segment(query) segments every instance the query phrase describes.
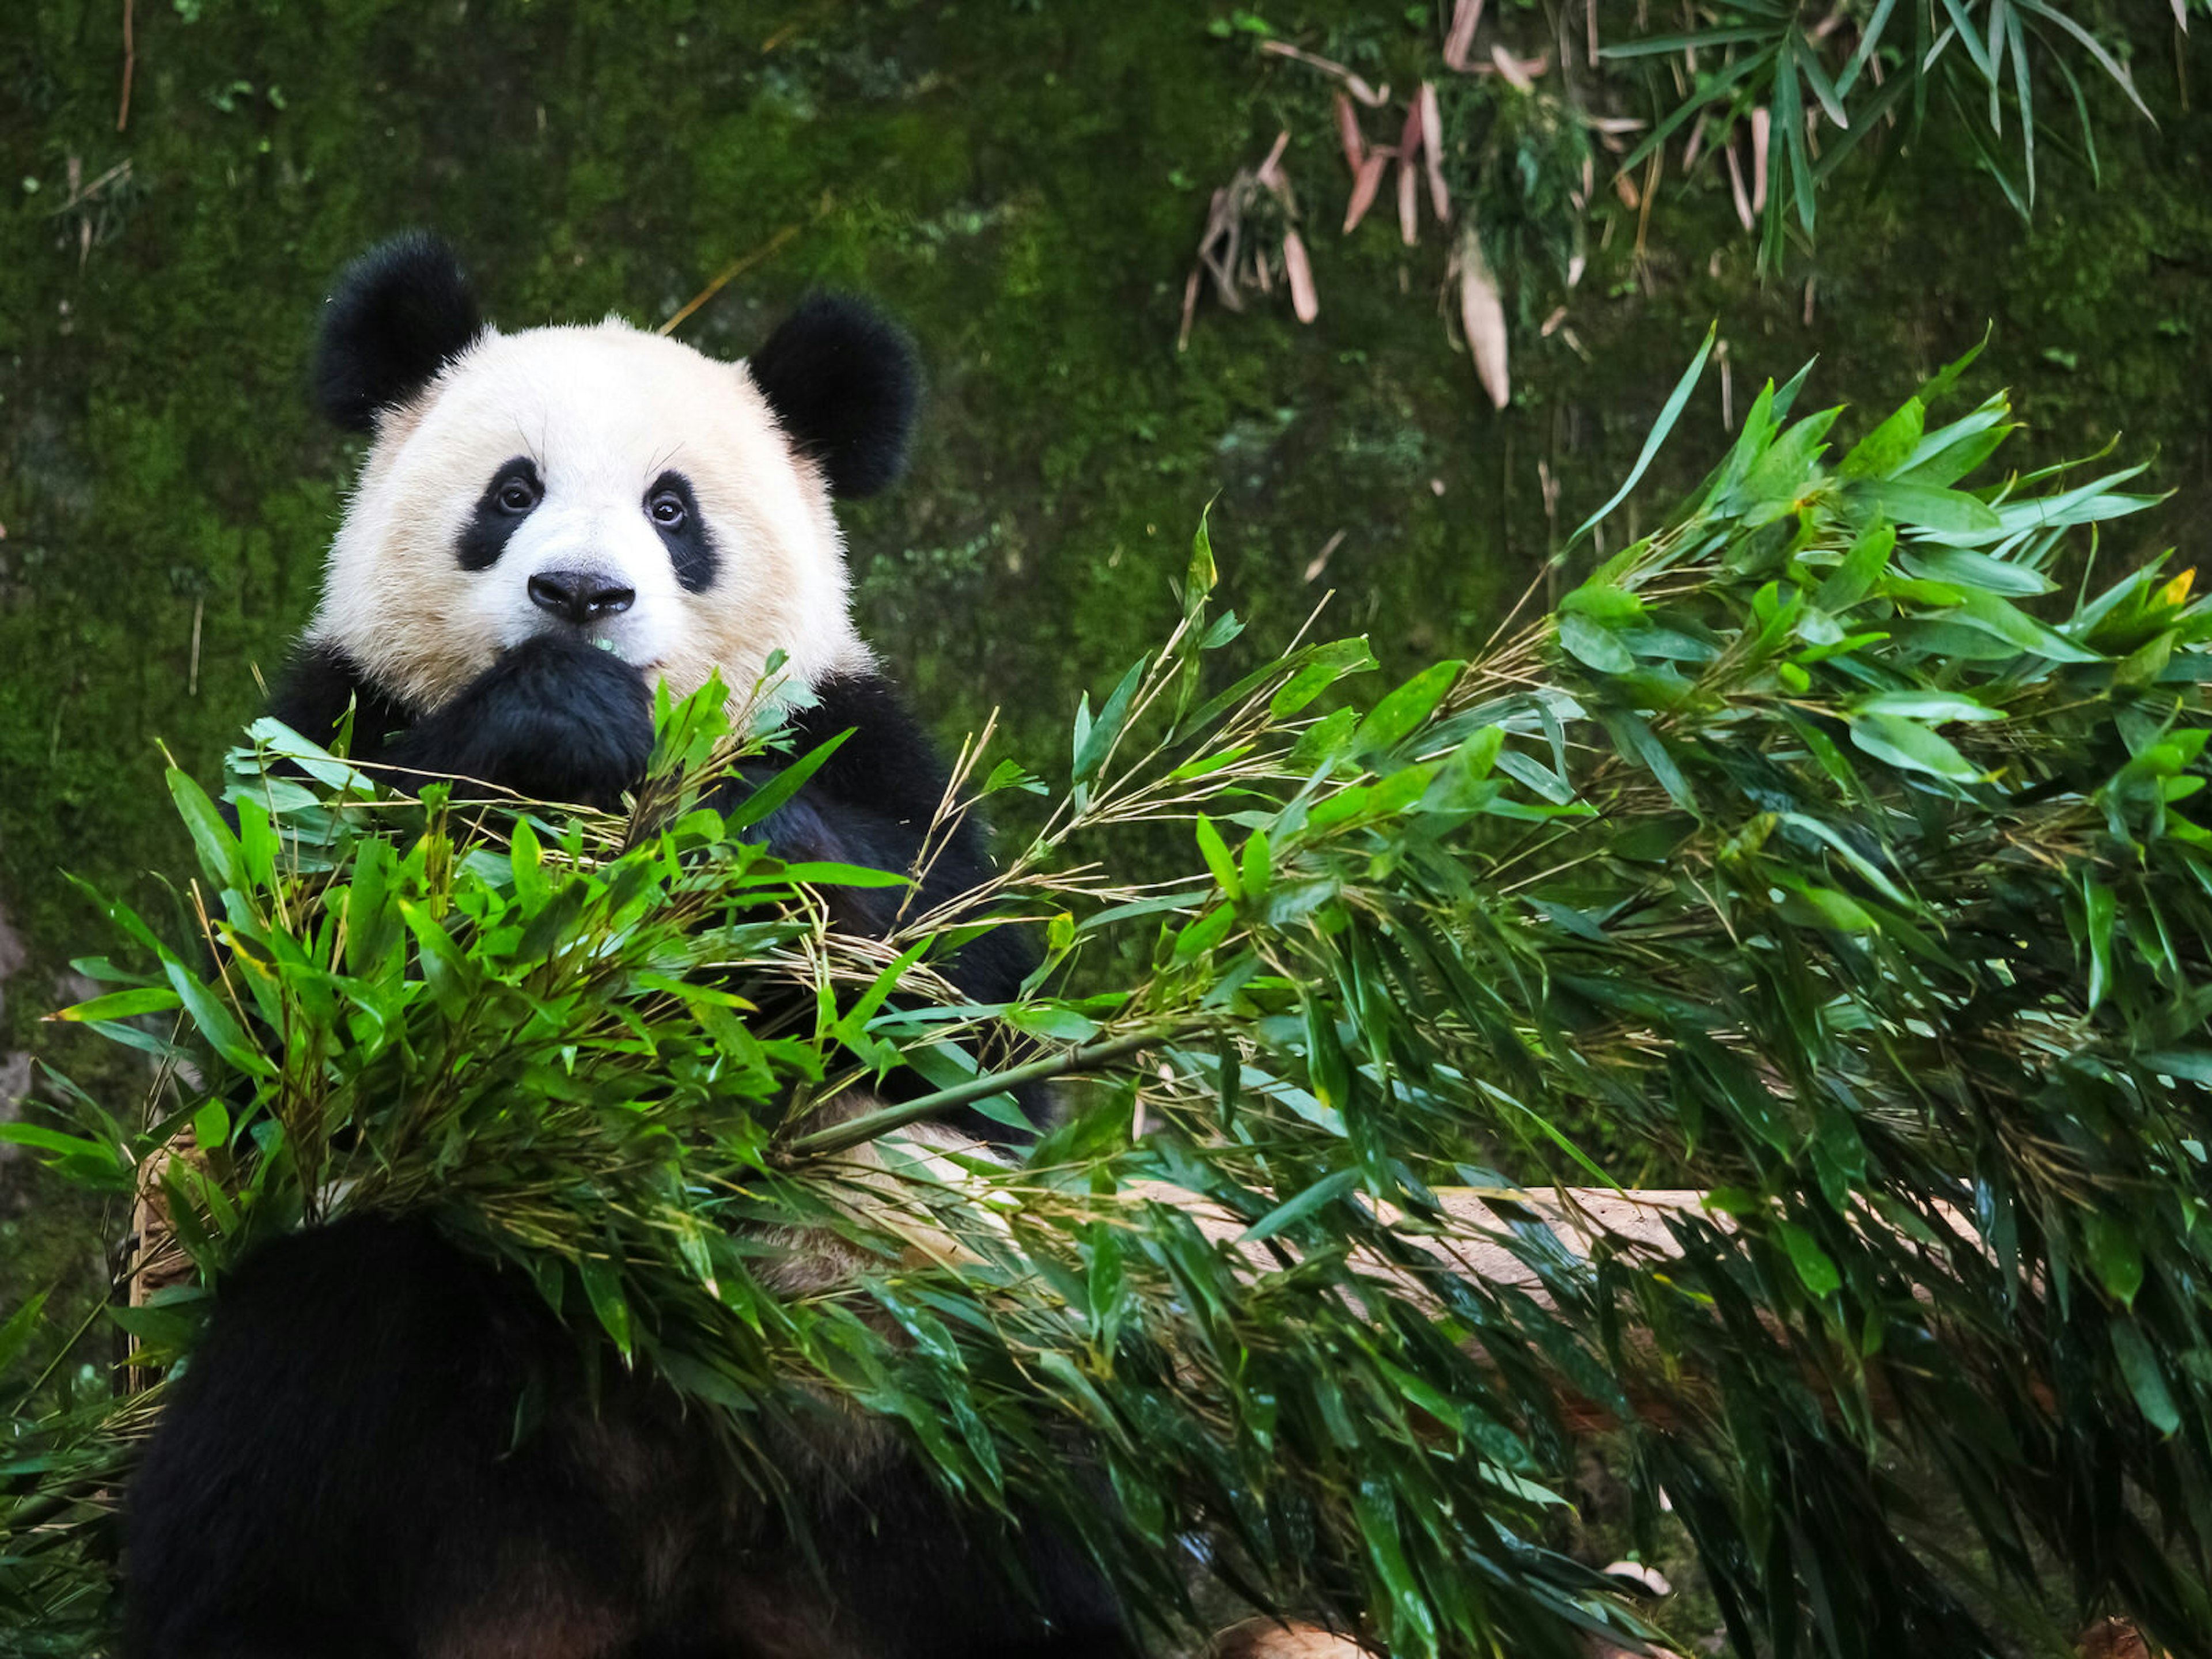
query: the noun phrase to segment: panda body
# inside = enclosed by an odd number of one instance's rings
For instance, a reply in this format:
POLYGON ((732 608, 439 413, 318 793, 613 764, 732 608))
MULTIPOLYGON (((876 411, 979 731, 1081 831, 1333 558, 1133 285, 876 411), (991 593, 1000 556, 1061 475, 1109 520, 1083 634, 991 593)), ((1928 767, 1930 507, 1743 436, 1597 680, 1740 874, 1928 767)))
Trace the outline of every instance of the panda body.
MULTIPOLYGON (((789 1437, 776 1462, 798 1515, 738 1488, 669 1390, 633 1376, 588 1393, 572 1344, 528 1284, 457 1249, 428 1218, 357 1217, 295 1235, 261 1250, 222 1285, 204 1340, 177 1384, 131 1493, 126 1527, 126 1659, 1099 1659, 1133 1652, 1115 1602, 1086 1560, 1040 1523, 993 1538, 955 1510, 885 1431, 827 1409, 821 1431, 789 1437)), ((915 404, 915 371, 902 336, 847 301, 808 301, 747 364, 728 364, 618 322, 501 334, 483 327, 450 252, 419 237, 386 246, 352 267, 327 309, 318 378, 325 410, 375 439, 331 550, 325 596, 272 711, 309 738, 328 739, 350 714, 355 758, 409 776, 458 774, 536 797, 611 806, 641 776, 652 747, 652 685, 686 696, 716 673, 744 696, 773 659, 805 689, 799 745, 842 735, 840 747, 763 828, 780 854, 911 869, 947 793, 947 772, 853 626, 832 496, 866 494, 896 475, 915 404)), ((990 872, 978 826, 963 819, 932 853, 908 913, 951 912, 990 872)), ((1010 999, 1034 961, 1003 928, 967 945, 945 973, 976 1000, 1010 999)), ((843 925, 888 932, 896 890, 842 890, 843 925)), ((795 1261, 794 1285, 836 1265, 795 1261)))

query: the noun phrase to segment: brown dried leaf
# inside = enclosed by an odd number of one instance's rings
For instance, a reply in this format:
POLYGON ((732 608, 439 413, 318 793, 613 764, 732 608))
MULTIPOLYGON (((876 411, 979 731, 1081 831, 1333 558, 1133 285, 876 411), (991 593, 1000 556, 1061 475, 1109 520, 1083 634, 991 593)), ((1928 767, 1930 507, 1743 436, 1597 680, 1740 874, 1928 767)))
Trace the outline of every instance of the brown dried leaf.
POLYGON ((1239 186, 1235 183, 1213 192, 1208 222, 1199 249, 1200 264, 1213 279, 1217 293, 1225 307, 1236 313, 1243 309, 1236 276, 1241 238, 1241 216, 1238 206, 1239 186))
POLYGON ((1500 43, 1493 43, 1491 54, 1492 61, 1498 72, 1516 90, 1525 94, 1534 90, 1534 76, 1543 74, 1548 67, 1548 56, 1524 60, 1516 58, 1500 43))
POLYGON ((1388 98, 1388 85, 1378 92, 1342 64, 1303 50, 1279 39, 1269 39, 1261 44, 1262 53, 1285 58, 1316 69, 1339 81, 1357 101, 1371 107, 1380 106, 1388 98))
POLYGON ((1747 192, 1741 164, 1732 143, 1723 149, 1735 209, 1743 228, 1747 231, 1753 228, 1754 220, 1751 202, 1747 192))
POLYGON ((1323 574, 1331 557, 1346 538, 1347 532, 1339 528, 1304 567, 1303 580, 1310 584, 1323 574))
POLYGON ((1410 100, 1399 144, 1398 209, 1402 242, 1408 246, 1418 245, 1418 229, 1416 163, 1425 140, 1421 102, 1418 96, 1410 100))
POLYGON ((1362 220, 1376 198, 1390 156, 1388 151, 1378 149, 1369 154, 1364 159, 1354 180, 1343 226, 1343 234, 1350 234, 1362 220))
POLYGON ((1349 98, 1340 91, 1334 96, 1334 103, 1340 144, 1349 171, 1357 178, 1365 157, 1366 147, 1356 112, 1349 98))
POLYGON ((1478 375, 1494 407, 1502 411, 1510 403, 1510 391, 1507 328, 1501 299, 1484 256, 1475 228, 1470 221, 1462 231, 1457 249, 1460 276, 1462 323, 1478 375))
POLYGON ((1766 203, 1769 149, 1771 137, 1771 114, 1764 106, 1753 109, 1751 117, 1751 128, 1753 158, 1753 177, 1750 208, 1754 215, 1763 211, 1766 203))
POLYGON ((1280 132, 1267 157, 1255 175, 1258 182, 1272 190, 1282 182, 1279 163, 1291 137, 1286 129, 1280 132))
MULTIPOLYGON (((1448 35, 1443 51, 1443 59, 1448 67, 1458 73, 1469 70, 1469 56, 1474 38, 1481 18, 1485 0, 1457 0, 1448 35)), ((2183 0, 2173 0, 2178 7, 2183 0)))
POLYGON ((1417 106, 1420 112, 1425 139, 1423 152, 1432 211, 1440 223, 1449 221, 1450 200, 1441 167, 1442 125, 1437 95, 1432 84, 1425 81, 1420 87, 1417 106))
POLYGON ((1285 233, 1282 248, 1285 270, 1291 295, 1294 313, 1301 324, 1311 324, 1318 316, 1318 299, 1306 250, 1297 233, 1294 230, 1285 233))

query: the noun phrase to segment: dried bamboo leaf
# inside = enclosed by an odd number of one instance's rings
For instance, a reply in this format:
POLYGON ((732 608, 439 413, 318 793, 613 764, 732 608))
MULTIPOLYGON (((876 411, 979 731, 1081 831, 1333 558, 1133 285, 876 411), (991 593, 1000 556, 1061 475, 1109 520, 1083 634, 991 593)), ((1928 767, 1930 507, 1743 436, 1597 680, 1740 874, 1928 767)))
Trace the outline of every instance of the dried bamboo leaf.
POLYGON ((1753 109, 1751 117, 1751 134, 1753 167, 1750 207, 1753 216, 1763 211, 1766 203, 1771 121, 1770 111, 1765 106, 1753 109))
POLYGON ((1279 163, 1290 140, 1290 132, 1286 129, 1280 131, 1267 155, 1254 176, 1261 185, 1273 191, 1284 181, 1279 163))
POLYGON ((1318 301, 1307 252, 1298 234, 1294 229, 1285 234, 1282 249, 1284 264, 1296 316, 1302 324, 1311 324, 1318 316, 1318 301))
POLYGON ((1450 216, 1450 199, 1442 170, 1442 124, 1437 97, 1432 82, 1423 82, 1418 97, 1425 140, 1423 155, 1432 210, 1439 223, 1448 222, 1450 216))
POLYGON ((1356 100, 1370 107, 1378 107, 1387 101, 1389 92, 1387 84, 1378 91, 1344 64, 1301 49, 1279 38, 1262 41, 1260 50, 1265 54, 1284 58, 1316 69, 1339 81, 1356 100))
MULTIPOLYGON (((1457 0, 1443 52, 1443 61, 1453 71, 1464 73, 1469 70, 1469 55, 1475 33, 1483 13, 1485 0, 1457 0)), ((2178 7, 2182 0, 2174 0, 2178 7)))
POLYGON ((1340 144, 1348 169, 1357 178, 1365 157, 1366 146, 1355 109, 1347 95, 1339 92, 1333 100, 1340 144))
POLYGON ((1364 216, 1375 199, 1391 155, 1385 150, 1378 149, 1369 154, 1364 160, 1353 183, 1343 225, 1343 234, 1350 234, 1364 216))
POLYGON ((1501 43, 1493 43, 1491 52, 1492 62, 1497 71, 1517 91, 1525 94, 1534 91, 1534 78, 1545 73, 1549 66, 1548 54, 1526 59, 1516 58, 1501 43))
POLYGON ((1485 258, 1477 229, 1470 219, 1460 234, 1455 254, 1459 274, 1462 323, 1480 380, 1495 408, 1503 411, 1510 400, 1507 326, 1501 298, 1485 258))
POLYGON ((1751 202, 1747 191, 1741 163, 1732 143, 1723 147, 1723 153, 1725 158, 1735 207, 1742 228, 1747 231, 1753 228, 1755 222, 1751 202))

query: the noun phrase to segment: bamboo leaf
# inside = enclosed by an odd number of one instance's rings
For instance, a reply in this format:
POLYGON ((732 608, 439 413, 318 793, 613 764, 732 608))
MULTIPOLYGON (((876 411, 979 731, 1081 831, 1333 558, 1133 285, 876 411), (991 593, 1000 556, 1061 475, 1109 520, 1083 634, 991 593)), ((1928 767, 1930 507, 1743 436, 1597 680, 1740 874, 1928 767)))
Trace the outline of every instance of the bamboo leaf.
POLYGON ((1705 340, 1688 368, 1671 392, 1627 477, 1612 496, 1571 534, 1567 544, 1571 548, 1625 500, 1641 477, 1676 423, 1699 379, 1717 337, 1717 323, 1710 326, 1705 340))

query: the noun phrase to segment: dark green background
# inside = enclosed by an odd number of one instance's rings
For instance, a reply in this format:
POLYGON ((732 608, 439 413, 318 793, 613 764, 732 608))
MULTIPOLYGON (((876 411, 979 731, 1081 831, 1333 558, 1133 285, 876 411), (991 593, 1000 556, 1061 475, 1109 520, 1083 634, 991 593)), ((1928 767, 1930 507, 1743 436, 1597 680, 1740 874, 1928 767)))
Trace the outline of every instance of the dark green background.
MULTIPOLYGON (((125 0, 0 0, 0 908, 28 951, 6 983, 5 1048, 34 1048, 68 956, 106 948, 94 913, 57 870, 143 896, 146 870, 177 861, 158 745, 205 777, 307 613, 356 450, 310 417, 303 374, 320 295, 343 261, 393 229, 427 224, 461 246, 491 316, 509 327, 617 312, 657 325, 729 263, 796 224, 795 236, 697 313, 683 337, 736 356, 810 283, 866 291, 908 319, 927 359, 932 395, 911 479, 848 517, 864 624, 948 738, 1004 704, 1012 754, 1050 773, 1079 688, 1099 686, 1164 631, 1190 532, 1209 499, 1228 592, 1263 648, 1334 585, 1335 629, 1367 631, 1393 666, 1475 647, 1552 544, 1537 464, 1558 477, 1562 529, 1607 495, 1711 320, 1729 341, 1736 401, 1820 353, 1815 396, 1881 406, 1995 327, 1968 391, 2013 385, 2038 458, 2078 453, 2113 437, 2178 495, 2111 556, 2196 540, 2212 485, 2212 84, 2148 0, 2125 8, 2156 130, 2095 87, 2105 185, 2094 190, 2049 108, 2037 221, 2024 228, 1955 139, 1933 134, 1879 180, 1870 155, 1824 202, 1821 243, 1764 282, 1715 174, 1663 185, 1640 264, 1625 209, 1570 307, 1576 337, 1517 330, 1514 406, 1492 414, 1443 323, 1442 239, 1403 250, 1384 210, 1347 241, 1336 234, 1346 183, 1321 79, 1206 29, 1228 7, 1172 0, 701 3, 695 0, 135 0, 137 68, 127 131, 116 131, 125 0), (1206 305, 1186 355, 1174 349, 1182 289, 1210 191, 1289 126, 1323 307, 1310 329, 1263 301, 1241 318, 1206 305), (70 186, 128 161, 128 176, 75 204, 70 186), (1343 531, 1323 582, 1304 570, 1343 531)), ((1434 28, 1417 7, 1314 3, 1263 8, 1272 22, 1404 87, 1434 28)), ((1637 501, 1644 520, 1720 447, 1716 379, 1637 501)), ((0 1218, 31 1192, 19 1161, 0 1172, 0 1218)), ((1562 297, 1537 276, 1516 296, 1531 319, 1562 297)), ((1544 16, 1507 3, 1511 26, 1542 38, 1544 16)), ((0 1257, 27 1235, 0 1218, 0 1257)))

